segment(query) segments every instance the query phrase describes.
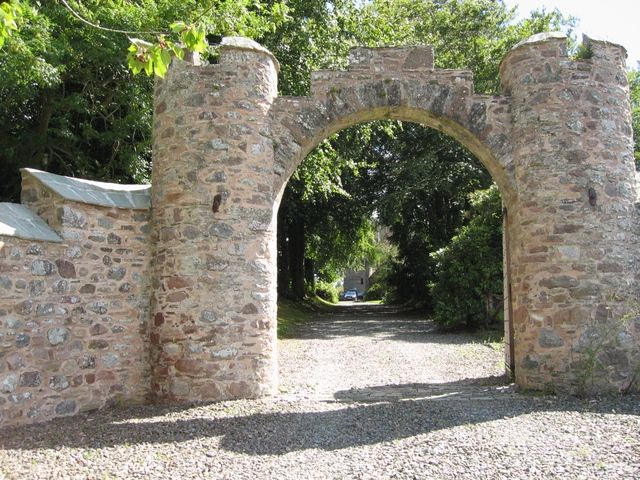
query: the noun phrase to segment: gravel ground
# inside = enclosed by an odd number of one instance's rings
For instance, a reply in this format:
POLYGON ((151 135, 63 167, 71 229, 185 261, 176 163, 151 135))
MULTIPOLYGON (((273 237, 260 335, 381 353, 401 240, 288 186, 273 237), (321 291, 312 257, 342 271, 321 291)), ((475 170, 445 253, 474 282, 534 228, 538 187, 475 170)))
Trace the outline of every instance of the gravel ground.
POLYGON ((471 335, 437 333, 430 322, 397 314, 383 307, 350 306, 331 317, 324 317, 299 327, 295 337, 280 341, 281 393, 276 398, 232 401, 183 408, 150 406, 113 409, 0 432, 0 478, 17 479, 44 478, 95 479, 123 478, 184 479, 344 479, 419 478, 494 479, 499 478, 640 479, 640 400, 637 395, 593 400, 519 394, 501 379, 502 350, 471 335))

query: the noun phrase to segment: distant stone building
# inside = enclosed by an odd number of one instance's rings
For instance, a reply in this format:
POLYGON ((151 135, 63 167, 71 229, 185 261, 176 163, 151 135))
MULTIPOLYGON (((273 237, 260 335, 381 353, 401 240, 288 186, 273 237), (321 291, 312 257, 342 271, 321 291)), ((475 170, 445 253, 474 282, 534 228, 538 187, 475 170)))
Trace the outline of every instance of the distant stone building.
MULTIPOLYGON (((343 282, 343 291, 354 289, 363 294, 368 290, 371 283, 371 278, 379 265, 371 265, 368 259, 363 259, 363 268, 359 270, 349 269, 345 271, 343 282)), ((389 228, 385 226, 379 225, 376 232, 376 244, 391 246, 390 237, 391 233, 389 228)))
POLYGON ((368 261, 365 260, 364 268, 360 270, 356 270, 350 269, 346 270, 344 277, 343 286, 344 291, 355 289, 359 294, 363 294, 367 291, 369 287, 371 274, 373 273, 368 261))

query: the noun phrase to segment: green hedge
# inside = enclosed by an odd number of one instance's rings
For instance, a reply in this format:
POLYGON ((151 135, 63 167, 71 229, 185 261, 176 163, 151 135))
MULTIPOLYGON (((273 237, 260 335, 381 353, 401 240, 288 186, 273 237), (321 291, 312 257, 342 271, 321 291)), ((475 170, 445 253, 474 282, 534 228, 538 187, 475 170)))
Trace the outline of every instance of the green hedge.
POLYGON ((382 300, 386 292, 386 288, 382 284, 378 283, 373 283, 375 284, 370 285, 365 293, 364 298, 366 300, 382 300))

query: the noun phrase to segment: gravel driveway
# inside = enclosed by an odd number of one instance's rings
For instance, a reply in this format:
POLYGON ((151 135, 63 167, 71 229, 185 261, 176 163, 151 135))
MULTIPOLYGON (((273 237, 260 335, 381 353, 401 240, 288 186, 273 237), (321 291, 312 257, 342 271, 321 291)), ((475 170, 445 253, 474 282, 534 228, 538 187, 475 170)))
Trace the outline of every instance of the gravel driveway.
POLYGON ((640 397, 631 396, 591 400, 520 394, 502 380, 502 350, 471 335, 438 333, 430 322, 397 313, 387 308, 355 305, 340 308, 335 315, 321 317, 297 328, 294 337, 280 341, 281 394, 274 398, 223 402, 183 408, 150 406, 107 410, 23 428, 0 431, 0 479, 59 478, 96 479, 123 478, 185 479, 198 478, 225 479, 379 479, 384 478, 493 479, 497 478, 640 479, 640 397))

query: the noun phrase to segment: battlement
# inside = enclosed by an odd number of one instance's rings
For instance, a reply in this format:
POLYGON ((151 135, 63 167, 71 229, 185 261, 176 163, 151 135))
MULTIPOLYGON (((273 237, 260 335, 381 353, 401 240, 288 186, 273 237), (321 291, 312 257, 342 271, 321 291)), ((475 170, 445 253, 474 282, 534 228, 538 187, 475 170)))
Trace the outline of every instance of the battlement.
POLYGON ((405 47, 391 47, 369 48, 359 47, 350 49, 349 54, 349 70, 368 70, 376 72, 392 72, 412 70, 420 70, 418 71, 431 70, 434 68, 434 61, 433 46, 427 46, 405 47))
POLYGON ((605 39, 583 35, 583 44, 590 53, 592 59, 599 62, 605 62, 616 65, 624 69, 626 65, 627 53, 626 48, 621 45, 611 42, 605 39))
MULTIPOLYGON (((248 98, 261 97, 260 105, 264 110, 268 110, 270 103, 277 95, 277 79, 279 68, 279 63, 272 53, 254 41, 243 37, 225 37, 220 45, 218 63, 209 64, 201 61, 197 54, 185 55, 185 59, 174 58, 170 68, 163 79, 157 79, 155 87, 155 96, 164 98, 155 109, 155 129, 161 128, 159 120, 169 112, 175 113, 184 121, 179 124, 187 128, 194 124, 207 124, 213 120, 213 115, 209 110, 217 108, 222 100, 231 96, 238 97, 239 110, 246 110, 248 98)), ((173 129, 165 130, 160 134, 173 136, 173 129)))
POLYGON ((430 84, 434 86, 441 85, 454 86, 462 96, 470 96, 474 94, 473 81, 473 72, 466 70, 431 69, 400 71, 394 70, 390 73, 385 69, 379 71, 362 69, 350 69, 346 71, 326 70, 315 71, 311 73, 311 92, 314 97, 321 98, 330 93, 338 93, 341 89, 349 88, 356 82, 365 83, 369 82, 382 81, 388 89, 394 82, 398 82, 400 78, 405 79, 409 78, 422 81, 427 77, 430 84))
POLYGON ((500 75, 503 92, 508 95, 517 87, 521 94, 528 96, 527 89, 534 85, 557 83, 569 84, 582 84, 589 81, 609 84, 614 83, 627 83, 621 76, 625 72, 627 55, 624 47, 608 41, 583 35, 582 54, 576 58, 571 58, 566 35, 559 32, 544 32, 532 36, 515 45, 502 61, 500 67, 500 75))

